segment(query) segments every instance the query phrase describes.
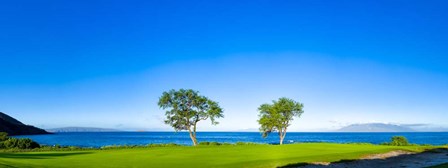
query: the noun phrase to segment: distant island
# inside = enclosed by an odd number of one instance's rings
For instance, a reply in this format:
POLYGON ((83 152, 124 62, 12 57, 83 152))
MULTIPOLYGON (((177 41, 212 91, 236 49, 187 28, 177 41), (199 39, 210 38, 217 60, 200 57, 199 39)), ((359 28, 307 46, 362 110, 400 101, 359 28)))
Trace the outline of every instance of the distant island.
POLYGON ((336 131, 341 132, 413 132, 416 130, 403 126, 391 124, 375 123, 368 123, 366 124, 353 124, 342 128, 336 131))
POLYGON ((26 125, 14 118, 2 112, 0 112, 0 132, 6 132, 10 135, 25 135, 44 134, 50 134, 50 133, 44 130, 30 125, 26 125))
POLYGON ((46 131, 55 133, 66 132, 120 132, 121 130, 105 128, 86 127, 85 127, 62 127, 64 128, 60 128, 46 129, 46 131))

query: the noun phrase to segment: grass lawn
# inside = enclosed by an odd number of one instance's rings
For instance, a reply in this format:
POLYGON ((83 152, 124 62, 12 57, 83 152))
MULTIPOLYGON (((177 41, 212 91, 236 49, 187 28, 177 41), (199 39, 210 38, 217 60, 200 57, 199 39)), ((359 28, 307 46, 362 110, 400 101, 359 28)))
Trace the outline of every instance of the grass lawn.
POLYGON ((305 143, 303 144, 277 145, 240 145, 218 146, 203 146, 193 147, 185 146, 141 148, 81 151, 59 152, 36 152, 14 153, 0 153, 0 167, 106 167, 178 167, 182 168, 195 167, 273 167, 283 166, 289 164, 309 162, 329 162, 338 161, 344 159, 356 159, 364 155, 378 153, 382 153, 394 150, 423 151, 424 147, 413 146, 403 147, 360 144, 338 144, 316 143, 305 143))

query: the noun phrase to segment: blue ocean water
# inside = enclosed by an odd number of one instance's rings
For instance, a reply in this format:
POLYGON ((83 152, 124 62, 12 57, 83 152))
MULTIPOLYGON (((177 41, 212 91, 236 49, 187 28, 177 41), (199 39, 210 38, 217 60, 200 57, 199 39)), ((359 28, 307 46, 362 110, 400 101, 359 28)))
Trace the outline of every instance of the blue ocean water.
MULTIPOLYGON (((60 133, 45 135, 37 135, 15 136, 21 138, 30 138, 41 144, 50 145, 74 146, 89 147, 98 147, 112 145, 144 145, 149 144, 172 143, 187 145, 191 145, 191 141, 187 132, 105 132, 74 132, 72 133, 60 133)), ((285 143, 314 142, 350 143, 369 143, 378 144, 384 142, 388 142, 392 136, 406 136, 411 143, 439 145, 448 144, 448 132, 436 132, 390 133, 342 133, 338 132, 318 133, 313 133, 291 132, 286 134, 285 143)), ((260 133, 256 132, 198 132, 197 137, 199 141, 207 141, 235 143, 236 142, 245 142, 266 143, 273 144, 278 143, 278 135, 272 134, 266 138, 262 138, 260 133)))

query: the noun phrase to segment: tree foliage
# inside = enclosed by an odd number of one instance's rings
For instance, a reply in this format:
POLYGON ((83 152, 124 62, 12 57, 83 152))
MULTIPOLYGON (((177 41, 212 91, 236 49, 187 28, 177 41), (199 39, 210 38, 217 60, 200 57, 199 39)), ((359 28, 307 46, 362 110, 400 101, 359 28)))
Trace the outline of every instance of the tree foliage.
POLYGON ((303 112, 303 104, 300 103, 288 98, 283 97, 276 101, 274 100, 272 104, 263 104, 258 108, 259 114, 259 118, 258 122, 260 125, 260 130, 263 137, 267 137, 271 132, 278 132, 280 139, 280 144, 282 144, 283 140, 286 135, 287 128, 289 127, 294 117, 300 117, 303 112))
POLYGON ((30 149, 39 148, 40 146, 38 143, 28 138, 19 139, 15 138, 11 138, 6 135, 9 135, 5 132, 0 132, 0 149, 11 149, 15 148, 20 149, 30 149))
POLYGON ((391 142, 382 143, 382 145, 398 146, 408 146, 413 144, 410 144, 406 137, 402 136, 394 136, 391 138, 391 142))
POLYGON ((3 141, 7 140, 8 138, 8 133, 4 132, 0 132, 0 142, 3 141))
POLYGON ((163 93, 158 102, 159 107, 163 109, 167 109, 166 114, 165 112, 166 118, 165 123, 171 126, 177 131, 185 130, 189 131, 192 140, 194 145, 197 145, 196 134, 197 123, 202 120, 210 119, 212 124, 215 125, 219 123, 215 119, 223 117, 223 111, 217 102, 211 100, 204 96, 199 95, 200 92, 189 89, 181 89, 179 90, 172 90, 163 93))

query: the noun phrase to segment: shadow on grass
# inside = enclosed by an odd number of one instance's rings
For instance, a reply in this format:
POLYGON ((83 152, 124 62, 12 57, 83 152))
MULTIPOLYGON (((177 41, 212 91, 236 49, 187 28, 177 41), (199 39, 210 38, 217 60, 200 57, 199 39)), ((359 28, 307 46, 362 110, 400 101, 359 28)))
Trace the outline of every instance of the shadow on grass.
MULTIPOLYGON (((294 163, 282 166, 277 167, 280 168, 294 168, 299 167, 312 165, 316 166, 315 164, 313 164, 300 162, 298 163, 294 163)), ((348 163, 356 161, 355 159, 342 159, 344 160, 334 161, 336 162, 331 162, 331 164, 344 163, 348 163)), ((320 166, 324 166, 326 165, 322 165, 320 166)), ((317 167, 318 166, 320 165, 317 165, 317 167)))
POLYGON ((282 166, 276 167, 279 168, 294 168, 304 166, 311 165, 307 163, 293 163, 291 164, 290 164, 282 166))
MULTIPOLYGON (((444 148, 435 148, 437 149, 432 149, 419 153, 411 154, 407 154, 396 156, 391 157, 384 159, 345 159, 333 162, 330 163, 330 165, 340 165, 343 167, 352 167, 357 165, 357 167, 374 167, 371 165, 386 165, 395 164, 401 162, 407 162, 414 161, 417 159, 423 159, 415 156, 433 154, 442 154, 448 156, 448 149, 444 148)), ((286 165, 277 167, 280 168, 294 168, 307 166, 316 167, 325 167, 330 166, 328 165, 322 165, 301 162, 297 163, 293 163, 286 165)), ((434 168, 448 168, 448 163, 443 164, 439 165, 439 167, 435 166, 434 168)), ((426 159, 430 158, 432 157, 426 157, 426 159)))
POLYGON ((1 163, 0 162, 0 167, 5 168, 17 168, 17 167, 5 164, 1 163))
POLYGON ((90 154, 93 152, 81 152, 57 153, 42 153, 36 152, 34 153, 0 153, 0 158, 4 158, 21 159, 51 159, 61 157, 77 155, 90 154))
POLYGON ((358 160, 355 159, 344 159, 334 162, 332 162, 332 164, 335 163, 348 163, 353 162, 358 160))
POLYGON ((447 168, 448 167, 448 163, 443 164, 438 165, 434 166, 428 167, 426 168, 447 168))

